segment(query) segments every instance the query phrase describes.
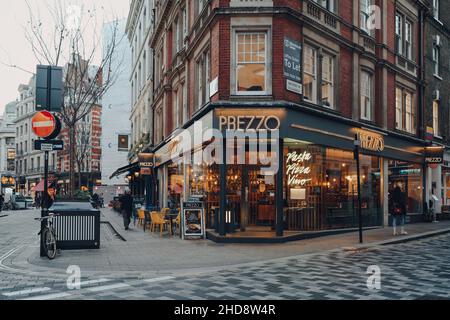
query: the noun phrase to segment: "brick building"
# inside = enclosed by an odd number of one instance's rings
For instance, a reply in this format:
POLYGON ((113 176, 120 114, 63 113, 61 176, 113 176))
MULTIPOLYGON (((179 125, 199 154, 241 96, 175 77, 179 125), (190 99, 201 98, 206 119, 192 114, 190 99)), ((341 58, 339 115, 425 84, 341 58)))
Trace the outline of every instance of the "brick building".
MULTIPOLYGON (((241 232, 240 240, 257 235, 267 238, 284 235, 296 238, 303 231, 323 232, 356 226, 357 174, 353 153, 355 136, 362 143, 361 169, 363 222, 365 226, 380 226, 389 224, 389 202, 394 189, 399 187, 405 197, 409 220, 421 218, 427 196, 427 167, 424 162, 425 138, 428 113, 424 107, 426 86, 424 80, 425 49, 424 20, 429 9, 428 1, 398 0, 307 0, 303 1, 277 0, 244 1, 240 0, 178 1, 154 1, 154 31, 148 42, 154 54, 151 141, 147 148, 156 154, 157 204, 162 207, 177 206, 193 196, 202 198, 206 209, 206 224, 210 238, 221 241, 227 233, 241 232), (270 141, 269 156, 276 154, 279 169, 271 175, 261 175, 262 161, 252 164, 238 162, 214 165, 194 161, 187 163, 173 157, 179 150, 180 139, 177 134, 181 128, 196 135, 213 128, 224 133, 230 129, 251 129, 258 134, 255 141, 270 141), (279 129, 279 138, 263 140, 259 129, 264 128, 271 130, 279 129)), ((222 155, 245 155, 247 160, 262 150, 252 151, 246 138, 243 145, 224 149, 222 155)), ((206 146, 211 140, 198 145, 194 143, 191 156, 206 146)))

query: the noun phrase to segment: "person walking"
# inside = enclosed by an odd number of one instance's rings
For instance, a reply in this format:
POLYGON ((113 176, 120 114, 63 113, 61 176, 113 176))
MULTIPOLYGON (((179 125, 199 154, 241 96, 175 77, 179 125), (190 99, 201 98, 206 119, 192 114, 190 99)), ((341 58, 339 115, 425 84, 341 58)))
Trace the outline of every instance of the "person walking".
POLYGON ((393 192, 392 199, 392 204, 391 213, 393 217, 393 232, 394 236, 399 235, 397 231, 397 226, 400 226, 401 229, 400 232, 401 235, 408 235, 404 228, 406 220, 406 198, 405 194, 402 190, 400 183, 398 183, 393 192))
POLYGON ((125 230, 129 230, 129 226, 131 222, 132 213, 133 209, 133 199, 129 190, 127 190, 124 195, 120 197, 119 201, 121 205, 121 210, 123 217, 124 224, 125 230))
POLYGON ((0 212, 2 211, 5 199, 4 200, 4 195, 2 194, 0 194, 0 212))

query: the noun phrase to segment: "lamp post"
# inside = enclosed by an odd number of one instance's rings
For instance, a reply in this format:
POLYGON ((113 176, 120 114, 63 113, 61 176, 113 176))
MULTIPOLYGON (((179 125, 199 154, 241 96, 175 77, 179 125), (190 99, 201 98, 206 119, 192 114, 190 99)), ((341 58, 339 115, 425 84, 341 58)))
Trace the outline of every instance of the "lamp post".
POLYGON ((354 147, 355 145, 354 152, 354 156, 356 161, 357 169, 357 173, 358 205, 358 209, 359 231, 359 240, 362 245, 363 241, 363 233, 362 212, 362 200, 361 189, 360 168, 360 152, 361 142, 357 133, 355 136, 354 147))

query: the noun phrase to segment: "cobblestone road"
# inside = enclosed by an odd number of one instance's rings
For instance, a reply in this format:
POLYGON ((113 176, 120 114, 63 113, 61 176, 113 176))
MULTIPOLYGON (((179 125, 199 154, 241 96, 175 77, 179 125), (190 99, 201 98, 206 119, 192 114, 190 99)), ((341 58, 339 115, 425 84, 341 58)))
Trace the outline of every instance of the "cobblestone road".
POLYGON ((161 275, 154 277, 138 277, 125 274, 121 277, 108 277, 108 272, 101 276, 82 278, 81 290, 68 290, 67 285, 67 276, 40 269, 36 274, 9 268, 7 262, 13 249, 20 250, 20 245, 35 244, 36 238, 31 235, 27 238, 21 237, 21 232, 29 231, 29 226, 11 224, 7 229, 3 224, 0 217, 0 234, 2 241, 0 252, 0 299, 34 299, 38 300, 53 299, 141 299, 224 299, 228 300, 243 299, 424 299, 450 299, 450 234, 401 244, 382 246, 367 250, 354 252, 335 250, 264 262, 257 262, 225 269, 182 276, 161 275), (367 288, 368 266, 378 266, 381 271, 381 289, 373 291, 367 288), (14 233, 6 231, 15 229, 14 233))

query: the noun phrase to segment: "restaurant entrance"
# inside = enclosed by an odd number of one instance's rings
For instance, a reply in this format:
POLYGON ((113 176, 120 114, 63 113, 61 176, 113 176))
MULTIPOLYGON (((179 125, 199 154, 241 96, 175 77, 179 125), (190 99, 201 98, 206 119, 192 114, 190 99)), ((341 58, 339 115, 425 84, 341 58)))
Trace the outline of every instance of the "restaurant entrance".
POLYGON ((275 225, 276 216, 275 211, 275 181, 274 176, 261 175, 261 166, 243 165, 235 165, 228 168, 227 183, 227 198, 230 210, 233 210, 236 221, 236 225, 242 232, 246 231, 250 232, 259 231, 257 232, 272 231, 275 225))

